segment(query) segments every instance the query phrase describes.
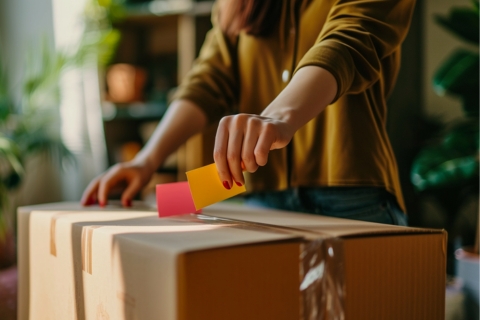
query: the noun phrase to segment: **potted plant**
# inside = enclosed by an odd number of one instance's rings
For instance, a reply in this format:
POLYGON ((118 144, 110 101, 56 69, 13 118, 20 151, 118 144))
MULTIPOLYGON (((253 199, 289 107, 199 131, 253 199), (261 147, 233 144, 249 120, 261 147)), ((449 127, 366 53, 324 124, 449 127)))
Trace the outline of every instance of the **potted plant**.
POLYGON ((84 31, 77 47, 72 54, 50 49, 45 40, 41 49, 31 53, 27 60, 26 74, 21 84, 21 99, 15 100, 10 94, 4 69, 0 63, 0 320, 16 319, 16 299, 17 284, 15 239, 16 211, 15 205, 10 202, 12 192, 20 186, 25 176, 25 162, 38 155, 47 157, 61 168, 63 160, 74 161, 74 157, 62 142, 59 130, 60 79, 66 69, 72 67, 81 67, 89 63, 95 63, 100 66, 108 64, 112 58, 120 38, 120 32, 113 27, 113 22, 120 20, 125 15, 121 0, 89 0, 83 13, 84 31))
MULTIPOLYGON (((435 16, 437 23, 467 43, 475 45, 468 49, 458 48, 441 64, 433 78, 433 86, 436 92, 440 95, 448 94, 460 98, 462 103, 463 117, 451 123, 447 123, 441 135, 421 151, 414 161, 411 172, 411 181, 417 191, 435 197, 447 213, 445 227, 449 233, 449 240, 447 253, 447 273, 453 275, 455 271, 454 251, 456 246, 455 241, 460 237, 463 245, 474 245, 475 233, 478 240, 479 151, 479 54, 478 50, 479 40, 479 0, 472 0, 472 7, 453 7, 447 16, 435 16), (470 228, 473 232, 466 236, 465 230, 459 230, 459 217, 463 217, 467 207, 472 220, 470 228)), ((476 255, 478 262, 478 244, 475 250, 469 250, 469 256, 476 255)))
POLYGON ((20 186, 25 176, 25 161, 37 155, 49 157, 51 161, 59 163, 66 159, 73 159, 71 154, 61 141, 58 123, 59 79, 61 72, 67 65, 67 59, 65 55, 51 51, 45 42, 38 59, 31 59, 21 89, 21 97, 17 102, 12 98, 8 90, 7 79, 4 68, 0 65, 0 315, 1 319, 13 319, 15 313, 16 291, 16 279, 15 230, 16 220, 15 209, 11 202, 12 192, 20 186))

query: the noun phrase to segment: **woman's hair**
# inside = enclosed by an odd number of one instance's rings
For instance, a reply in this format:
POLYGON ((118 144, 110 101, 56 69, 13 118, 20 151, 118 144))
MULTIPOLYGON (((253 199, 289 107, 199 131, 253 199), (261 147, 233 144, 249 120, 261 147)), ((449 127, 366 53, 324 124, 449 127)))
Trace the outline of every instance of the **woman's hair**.
POLYGON ((242 30, 251 35, 262 37, 270 35, 276 28, 280 19, 282 2, 281 0, 222 0, 220 8, 220 26, 224 32, 230 35, 238 35, 241 30, 242 30))

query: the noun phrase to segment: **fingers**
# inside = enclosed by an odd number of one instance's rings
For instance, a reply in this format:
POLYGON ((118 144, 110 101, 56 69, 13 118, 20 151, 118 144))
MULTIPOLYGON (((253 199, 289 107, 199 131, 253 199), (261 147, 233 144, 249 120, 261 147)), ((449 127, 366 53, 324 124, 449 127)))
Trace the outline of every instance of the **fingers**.
POLYGON ((137 193, 139 192, 142 187, 141 181, 138 177, 134 177, 129 183, 127 187, 122 194, 121 198, 121 202, 124 207, 131 207, 132 205, 132 200, 137 193))
POLYGON ((244 183, 244 179, 241 167, 241 157, 243 138, 243 131, 234 130, 236 131, 229 132, 229 139, 228 143, 227 156, 228 165, 231 174, 234 181, 238 186, 242 186, 244 183))
POLYGON ((252 173, 258 169, 258 165, 255 156, 254 152, 258 139, 258 135, 257 128, 258 124, 252 121, 249 122, 247 129, 243 142, 241 154, 242 163, 241 161, 242 169, 252 173))
POLYGON ((123 175, 119 173, 119 167, 120 166, 116 165, 109 170, 102 178, 99 183, 98 192, 98 202, 101 207, 105 206, 108 201, 108 195, 111 189, 120 182, 126 178, 123 175))
POLYGON ((91 181, 83 193, 80 201, 83 206, 87 206, 92 205, 96 202, 99 183, 101 176, 100 176, 91 181))
POLYGON ((266 165, 268 159, 268 155, 275 140, 275 135, 272 131, 274 130, 269 126, 271 125, 266 125, 263 129, 263 134, 259 136, 258 140, 255 147, 254 152, 255 161, 257 165, 262 166, 266 165))
POLYGON ((229 138, 229 134, 228 125, 229 117, 224 117, 220 122, 217 130, 214 149, 214 159, 220 179, 220 180, 226 189, 231 189, 232 184, 232 180, 227 160, 227 151, 229 138))
POLYGON ((277 126, 269 118, 254 115, 240 114, 235 116, 229 116, 222 118, 218 128, 215 142, 214 157, 220 179, 226 188, 230 189, 233 182, 240 186, 244 184, 243 170, 250 172, 255 172, 259 166, 264 166, 268 160, 268 155, 279 134, 277 126))
POLYGON ((88 206, 95 203, 97 199, 100 206, 106 206, 108 199, 108 195, 113 191, 114 193, 123 189, 121 197, 121 202, 123 206, 128 207, 132 206, 132 200, 135 196, 149 180, 151 177, 150 172, 141 166, 129 163, 119 163, 111 168, 104 174, 94 179, 85 190, 81 200, 82 205, 88 206))
POLYGON ((122 193, 121 200, 122 205, 126 207, 130 207, 134 196, 143 187, 140 175, 135 168, 125 167, 124 164, 118 164, 113 167, 100 179, 97 194, 99 205, 103 207, 107 204, 109 193, 116 187, 123 186, 126 181, 126 186, 122 193))

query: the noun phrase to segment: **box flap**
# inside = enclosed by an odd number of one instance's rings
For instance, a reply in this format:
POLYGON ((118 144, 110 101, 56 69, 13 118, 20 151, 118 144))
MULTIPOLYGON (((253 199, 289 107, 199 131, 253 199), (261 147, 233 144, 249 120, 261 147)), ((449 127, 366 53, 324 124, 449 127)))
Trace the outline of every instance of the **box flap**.
POLYGON ((437 229, 430 229, 407 227, 353 220, 301 213, 294 213, 287 211, 263 208, 256 208, 230 203, 218 203, 204 209, 204 214, 227 219, 247 221, 257 223, 263 223, 275 226, 282 226, 314 232, 329 237, 350 237, 371 235, 394 234, 411 234, 440 233, 444 231, 437 229))
MULTIPOLYGON (((37 219, 50 219, 52 255, 55 251, 56 229, 61 225, 88 230, 93 234, 102 233, 117 238, 122 238, 175 255, 183 252, 259 243, 297 239, 302 238, 297 235, 291 233, 279 231, 269 227, 255 227, 239 222, 225 220, 221 221, 209 219, 202 220, 196 219, 196 215, 188 215, 171 218, 159 219, 155 211, 150 212, 144 211, 112 211, 108 212, 100 211, 77 212, 71 211, 52 211, 48 212, 38 211, 32 211, 32 222, 37 219)), ((84 248, 89 247, 88 242, 84 248)))
POLYGON ((28 214, 34 211, 83 211, 81 212, 90 211, 124 211, 128 212, 137 211, 157 211, 156 207, 147 204, 147 203, 139 201, 135 201, 132 203, 132 207, 128 208, 122 207, 120 201, 109 201, 108 205, 102 208, 97 205, 87 206, 83 206, 77 201, 73 201, 71 202, 64 202, 50 203, 27 206, 18 207, 17 213, 22 214, 28 214))

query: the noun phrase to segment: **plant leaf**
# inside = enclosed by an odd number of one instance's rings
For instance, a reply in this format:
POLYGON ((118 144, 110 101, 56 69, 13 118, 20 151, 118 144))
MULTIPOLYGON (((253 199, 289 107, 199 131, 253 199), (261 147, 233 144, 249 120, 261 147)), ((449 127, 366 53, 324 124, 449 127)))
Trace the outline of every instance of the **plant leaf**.
POLYGON ((456 150, 460 154, 475 154, 479 149, 479 122, 475 119, 468 119, 458 123, 451 128, 445 135, 442 143, 444 148, 447 149, 456 150))
MULTIPOLYGON (((435 21, 446 29, 452 32, 463 39, 471 43, 479 45, 479 18, 478 9, 473 8, 453 7, 450 11, 448 16, 441 16, 439 15, 435 16, 435 21)), ((478 7, 478 2, 476 4, 478 7)))
POLYGON ((474 178, 478 178, 479 170, 479 161, 478 152, 470 154, 458 154, 458 150, 453 150, 447 149, 441 146, 434 146, 423 150, 414 161, 411 172, 411 182, 418 191, 422 191, 428 189, 438 188, 451 185, 458 185, 466 181, 474 178))
MULTIPOLYGON (((463 49, 458 49, 445 60, 435 74, 433 80, 433 85, 436 92, 440 95, 447 93, 449 94, 458 95, 463 98, 465 102, 470 101, 474 96, 478 96, 479 82, 479 54, 463 49)), ((472 107, 470 102, 468 107, 465 111, 468 113, 472 107)), ((476 108, 472 109, 479 109, 477 104, 476 108)))
POLYGON ((8 188, 7 189, 17 186, 20 181, 24 175, 24 169, 21 158, 21 153, 19 147, 11 140, 6 137, 2 134, 0 134, 0 159, 6 160, 6 162, 12 170, 7 173, 5 177, 1 177, 2 183, 4 185, 8 188))

